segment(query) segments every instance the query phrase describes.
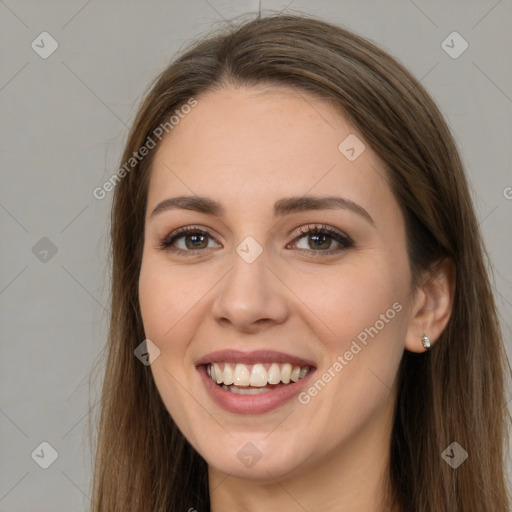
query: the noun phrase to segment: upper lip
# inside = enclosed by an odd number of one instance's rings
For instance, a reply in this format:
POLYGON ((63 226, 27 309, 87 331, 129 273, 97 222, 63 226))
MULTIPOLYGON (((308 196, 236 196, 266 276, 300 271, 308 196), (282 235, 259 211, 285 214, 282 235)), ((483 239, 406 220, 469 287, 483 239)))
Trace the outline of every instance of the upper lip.
POLYGON ((313 361, 300 357, 282 352, 267 350, 258 350, 247 352, 231 349, 212 352, 202 357, 196 361, 196 366, 204 365, 216 362, 229 362, 245 364, 268 363, 288 363, 299 366, 309 366, 316 367, 313 361))

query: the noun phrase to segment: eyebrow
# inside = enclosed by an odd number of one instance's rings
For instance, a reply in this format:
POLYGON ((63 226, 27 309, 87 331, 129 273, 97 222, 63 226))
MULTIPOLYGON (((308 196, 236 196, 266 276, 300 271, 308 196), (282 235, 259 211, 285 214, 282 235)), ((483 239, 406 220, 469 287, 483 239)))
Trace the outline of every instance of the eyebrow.
MULTIPOLYGON (((374 221, 368 212, 360 205, 346 198, 334 196, 302 196, 281 199, 275 202, 273 208, 273 214, 274 218, 282 217, 289 214, 305 211, 316 210, 325 210, 342 209, 351 211, 362 217, 372 225, 375 226, 374 221)), ((222 204, 210 198, 202 196, 177 196, 179 197, 168 198, 158 203, 149 216, 152 217, 162 212, 175 209, 182 209, 191 210, 219 217, 225 216, 226 211, 222 204)))

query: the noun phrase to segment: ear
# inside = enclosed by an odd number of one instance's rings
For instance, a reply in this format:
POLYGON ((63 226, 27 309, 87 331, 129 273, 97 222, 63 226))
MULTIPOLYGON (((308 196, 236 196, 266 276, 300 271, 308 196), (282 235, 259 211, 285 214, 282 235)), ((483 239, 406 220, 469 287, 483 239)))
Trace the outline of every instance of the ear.
POLYGON ((455 288, 455 265, 450 258, 441 259, 431 270, 425 272, 419 286, 415 291, 414 299, 410 312, 410 319, 405 341, 405 350, 418 353, 426 350, 422 343, 422 336, 426 335, 430 339, 431 345, 435 343, 447 325, 452 312, 455 288))

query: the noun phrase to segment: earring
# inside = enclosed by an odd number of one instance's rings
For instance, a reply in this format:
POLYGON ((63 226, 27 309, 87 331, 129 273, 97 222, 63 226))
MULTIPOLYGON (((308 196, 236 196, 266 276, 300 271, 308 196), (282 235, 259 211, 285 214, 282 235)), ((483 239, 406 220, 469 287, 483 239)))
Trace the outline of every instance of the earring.
POLYGON ((422 336, 422 341, 423 345, 426 350, 430 350, 431 346, 431 343, 429 337, 425 335, 422 336))

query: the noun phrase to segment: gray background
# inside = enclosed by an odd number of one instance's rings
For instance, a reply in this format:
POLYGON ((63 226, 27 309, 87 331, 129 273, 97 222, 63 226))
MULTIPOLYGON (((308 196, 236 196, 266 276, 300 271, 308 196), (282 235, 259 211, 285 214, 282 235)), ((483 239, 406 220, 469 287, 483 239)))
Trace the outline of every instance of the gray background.
MULTIPOLYGON (((105 343, 108 317, 109 270, 107 264, 109 210, 112 193, 100 202, 91 193, 118 169, 122 146, 137 106, 149 84, 182 45, 221 21, 245 13, 257 13, 259 3, 255 0, 127 1, 74 0, 70 1, 0 0, 0 110, 1 126, 0 251, 1 371, 0 430, 1 436, 0 511, 85 511, 89 505, 91 464, 87 425, 100 389, 101 375, 95 380, 89 397, 89 377, 95 359, 105 343), (45 471, 30 455, 45 440, 58 452, 58 459, 45 471), (46 30, 60 45, 50 57, 43 59, 30 45, 46 30), (53 255, 49 243, 48 238, 58 251, 53 255)), ((433 1, 322 1, 262 1, 262 13, 272 10, 303 11, 346 26, 382 45, 420 78, 445 115, 460 146, 495 273, 495 288, 508 349, 511 344, 512 275, 510 266, 512 202, 511 141, 512 125, 511 0, 433 1), (470 44, 459 58, 451 58, 440 45, 455 30, 470 44)))

